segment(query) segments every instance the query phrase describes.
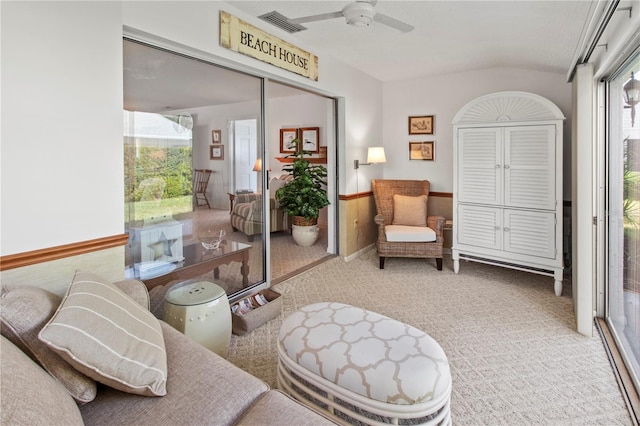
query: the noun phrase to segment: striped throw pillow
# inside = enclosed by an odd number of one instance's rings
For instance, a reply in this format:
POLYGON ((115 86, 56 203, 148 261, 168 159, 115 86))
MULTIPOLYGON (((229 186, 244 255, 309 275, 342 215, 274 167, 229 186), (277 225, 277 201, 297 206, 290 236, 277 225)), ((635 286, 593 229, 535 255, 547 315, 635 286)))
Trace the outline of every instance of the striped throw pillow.
POLYGON ((79 371, 99 382, 128 393, 150 396, 162 396, 166 394, 167 363, 163 336, 158 319, 112 284, 93 274, 84 272, 77 272, 61 304, 56 313, 40 332, 38 337, 42 341, 79 371))

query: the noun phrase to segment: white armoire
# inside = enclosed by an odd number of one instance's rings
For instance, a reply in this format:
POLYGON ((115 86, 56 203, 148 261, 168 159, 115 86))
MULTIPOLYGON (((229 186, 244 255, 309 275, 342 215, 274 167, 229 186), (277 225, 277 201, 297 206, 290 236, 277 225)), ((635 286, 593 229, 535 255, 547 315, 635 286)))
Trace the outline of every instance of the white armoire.
POLYGON ((455 274, 460 272, 460 259, 513 268, 554 277, 554 293, 559 296, 562 292, 563 264, 562 235, 562 213, 563 209, 562 184, 563 114, 557 106, 541 96, 524 92, 501 92, 480 97, 466 104, 455 116, 453 122, 454 144, 454 179, 452 256, 455 274))

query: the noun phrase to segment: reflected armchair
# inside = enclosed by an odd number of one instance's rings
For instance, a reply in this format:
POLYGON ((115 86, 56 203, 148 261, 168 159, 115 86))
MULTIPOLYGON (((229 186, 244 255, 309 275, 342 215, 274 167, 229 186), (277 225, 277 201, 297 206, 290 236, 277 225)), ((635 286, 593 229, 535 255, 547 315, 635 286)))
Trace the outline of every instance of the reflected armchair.
MULTIPOLYGON (((262 194, 248 193, 250 194, 236 194, 235 201, 230 218, 233 232, 241 231, 247 235, 249 242, 253 241, 256 234, 261 234, 263 226, 262 207, 262 194)), ((285 210, 280 207, 279 203, 275 198, 275 191, 291 179, 289 175, 284 175, 279 178, 273 178, 270 182, 270 187, 269 191, 270 197, 269 203, 270 213, 270 224, 269 228, 270 232, 274 232, 287 230, 291 227, 288 214, 285 210)))
POLYGON ((380 259, 380 269, 384 269, 385 257, 435 258, 438 271, 442 269, 444 216, 427 216, 427 203, 430 186, 429 180, 372 180, 372 186, 377 212, 374 219, 378 227, 378 238, 376 242, 376 246, 380 259))

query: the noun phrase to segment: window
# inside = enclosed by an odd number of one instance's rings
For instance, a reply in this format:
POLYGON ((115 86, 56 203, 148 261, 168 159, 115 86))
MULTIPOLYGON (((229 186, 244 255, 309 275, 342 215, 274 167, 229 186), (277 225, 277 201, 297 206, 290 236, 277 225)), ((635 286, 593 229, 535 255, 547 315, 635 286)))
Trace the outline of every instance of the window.
POLYGON ((640 109, 636 95, 634 102, 626 102, 624 93, 631 83, 632 75, 640 76, 640 55, 635 55, 608 84, 608 94, 607 199, 607 233, 608 237, 607 256, 608 265, 607 278, 608 299, 607 318, 609 325, 635 385, 638 390, 638 377, 640 373, 640 243, 639 232, 640 150, 640 122, 636 109, 640 109))

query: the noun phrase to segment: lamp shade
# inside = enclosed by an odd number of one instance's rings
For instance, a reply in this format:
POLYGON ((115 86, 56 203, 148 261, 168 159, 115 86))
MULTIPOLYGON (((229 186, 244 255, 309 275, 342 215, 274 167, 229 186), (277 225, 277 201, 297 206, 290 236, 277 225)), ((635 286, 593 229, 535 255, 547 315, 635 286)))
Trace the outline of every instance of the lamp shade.
POLYGON ((368 150, 367 162, 370 163, 374 164, 379 163, 386 163, 386 159, 385 152, 383 147, 369 147, 368 150))
POLYGON ((253 171, 260 172, 262 171, 262 159, 260 158, 258 158, 255 163, 253 167, 253 171))

